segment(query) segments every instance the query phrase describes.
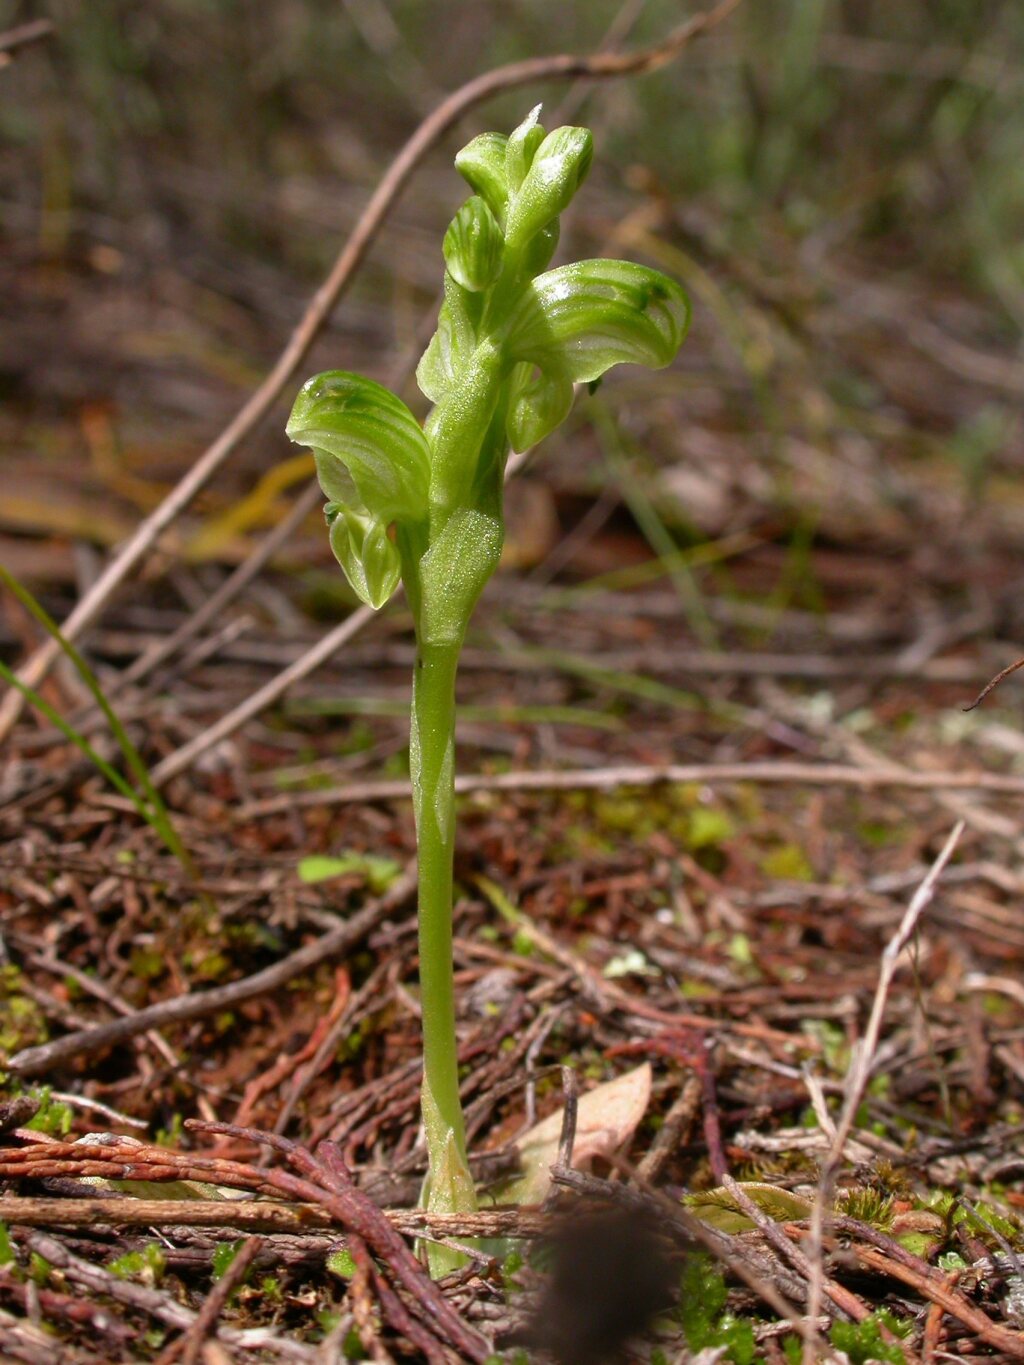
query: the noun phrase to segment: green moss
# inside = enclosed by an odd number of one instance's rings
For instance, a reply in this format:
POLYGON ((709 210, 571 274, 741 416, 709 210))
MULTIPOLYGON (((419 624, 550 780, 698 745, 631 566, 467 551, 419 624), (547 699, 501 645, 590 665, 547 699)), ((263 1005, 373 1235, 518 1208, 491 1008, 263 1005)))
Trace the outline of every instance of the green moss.
POLYGON ((761 861, 761 868, 766 876, 776 880, 802 882, 806 883, 814 881, 814 871, 804 851, 794 843, 785 843, 766 854, 761 861))
POLYGON ((241 1237, 235 1242, 220 1242, 213 1248, 213 1280, 224 1279, 232 1262, 246 1243, 246 1239, 241 1237))
POLYGON ((179 1111, 172 1115, 170 1123, 166 1128, 160 1128, 156 1130, 154 1141, 157 1146, 172 1148, 178 1147, 184 1129, 184 1117, 179 1111))
POLYGON ((131 953, 129 963, 131 973, 138 979, 144 981, 152 981, 160 977, 166 969, 167 963, 165 954, 156 947, 136 946, 131 953))
POLYGON ((222 952, 217 949, 203 953, 187 954, 185 960, 186 966, 194 977, 202 981, 213 982, 221 980, 230 973, 232 965, 230 959, 222 952))
POLYGON ((351 1279, 356 1273, 356 1264, 347 1248, 343 1248, 328 1255, 325 1262, 327 1270, 332 1274, 341 1279, 347 1281, 351 1279))
POLYGON ((892 1226, 894 1197, 875 1188, 867 1187, 855 1187, 839 1191, 835 1203, 837 1211, 882 1231, 886 1231, 892 1226))
POLYGON ((50 1087, 31 1088, 28 1093, 39 1101, 40 1107, 32 1118, 25 1126, 29 1129, 58 1137, 65 1137, 71 1130, 73 1114, 69 1106, 61 1102, 52 1099, 50 1087))
POLYGON ((0 1057, 11 1055, 24 1048, 47 1042, 48 1032, 45 1017, 40 1009, 30 997, 22 992, 22 974, 16 966, 10 964, 0 967, 0 1057))
POLYGON ((151 1243, 140 1249, 126 1253, 108 1264, 106 1269, 117 1278, 138 1281, 152 1287, 160 1284, 166 1269, 166 1258, 162 1249, 156 1243, 151 1243))
POLYGON ((737 1365, 751 1365, 757 1358, 753 1328, 750 1323, 737 1318, 726 1309, 728 1292, 723 1275, 713 1258, 704 1254, 692 1254, 685 1262, 681 1281, 679 1305, 675 1312, 690 1350, 696 1352, 710 1348, 722 1350, 725 1358, 737 1365))
POLYGON ((29 1276, 38 1286, 43 1286, 48 1282, 52 1269, 51 1264, 37 1252, 32 1252, 29 1261, 29 1276))
POLYGON ((693 853, 709 848, 717 848, 735 835, 734 823, 727 813, 719 808, 701 805, 689 813, 686 830, 685 845, 693 853))
POLYGON ((884 1310, 868 1317, 858 1324, 836 1321, 830 1330, 830 1341, 836 1349, 844 1352, 852 1365, 866 1365, 870 1362, 884 1362, 888 1365, 903 1365, 905 1358, 904 1351, 895 1343, 886 1341, 883 1335, 883 1327, 898 1336, 906 1336, 910 1325, 902 1322, 884 1310))

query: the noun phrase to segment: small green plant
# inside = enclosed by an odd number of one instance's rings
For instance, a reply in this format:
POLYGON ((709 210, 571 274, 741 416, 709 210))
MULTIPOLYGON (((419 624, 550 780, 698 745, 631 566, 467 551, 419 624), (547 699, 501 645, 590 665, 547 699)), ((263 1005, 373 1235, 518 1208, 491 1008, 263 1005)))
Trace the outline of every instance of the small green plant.
POLYGON ((309 379, 297 397, 287 429, 290 439, 312 449, 324 494, 331 545, 354 590, 363 601, 379 609, 402 581, 413 613, 417 644, 411 717, 410 760, 419 854, 420 980, 424 1038, 423 1117, 430 1160, 423 1203, 434 1211, 466 1211, 476 1207, 459 1100, 452 961, 455 681, 459 656, 472 610, 502 556, 504 471, 510 448, 523 453, 555 429, 569 413, 576 383, 595 384, 610 367, 626 361, 661 368, 673 360, 689 323, 689 306, 680 286, 655 270, 616 260, 588 260, 547 270, 558 241, 559 219, 590 167, 593 140, 587 128, 563 127, 545 135, 536 108, 510 136, 484 132, 458 153, 455 164, 474 192, 459 210, 444 236, 444 299, 435 333, 416 370, 419 387, 434 406, 422 426, 401 399, 370 379, 332 370, 309 379))
POLYGON ((194 863, 179 836, 164 802, 152 781, 144 761, 106 697, 96 676, 82 655, 64 635, 52 617, 7 568, 0 564, 0 580, 44 630, 55 640, 104 716, 123 757, 126 766, 138 785, 134 787, 36 690, 23 682, 6 664, 0 661, 0 678, 18 691, 76 746, 118 792, 133 804, 138 814, 154 831, 190 878, 195 875, 194 863))
POLYGON ((108 1263, 107 1270, 118 1278, 138 1281, 150 1287, 159 1286, 166 1271, 167 1264, 166 1257, 161 1247, 154 1243, 147 1243, 143 1248, 128 1252, 108 1263))

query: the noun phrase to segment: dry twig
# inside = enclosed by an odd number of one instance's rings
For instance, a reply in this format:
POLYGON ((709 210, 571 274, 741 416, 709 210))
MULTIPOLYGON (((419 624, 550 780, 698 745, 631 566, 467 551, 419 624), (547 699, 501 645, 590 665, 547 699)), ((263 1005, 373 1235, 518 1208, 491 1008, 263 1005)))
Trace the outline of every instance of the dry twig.
POLYGON ((815 1323, 819 1313, 824 1282, 823 1241, 826 1211, 858 1108, 870 1077, 889 994, 901 955, 915 933, 920 916, 932 899, 938 882, 964 831, 965 823, 961 820, 954 828, 910 902, 897 930, 883 952, 877 985, 867 1026, 863 1037, 853 1052, 845 1084, 843 1105, 820 1177, 811 1219, 809 1257, 811 1270, 808 1303, 809 1328, 805 1338, 804 1365, 813 1365, 818 1345, 815 1323))

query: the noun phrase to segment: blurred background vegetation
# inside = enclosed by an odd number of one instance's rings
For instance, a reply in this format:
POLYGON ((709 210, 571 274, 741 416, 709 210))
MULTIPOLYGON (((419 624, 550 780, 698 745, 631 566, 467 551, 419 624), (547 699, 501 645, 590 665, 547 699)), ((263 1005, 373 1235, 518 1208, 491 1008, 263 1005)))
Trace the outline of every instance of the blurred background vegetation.
MULTIPOLYGON (((656 75, 583 87, 553 83, 503 96, 472 113, 421 168, 305 370, 352 366, 384 379, 419 352, 435 309, 442 232, 462 194, 450 158, 476 130, 514 125, 533 101, 595 127, 599 155, 561 255, 616 253, 649 260, 684 278, 696 301, 696 325, 677 368, 658 377, 623 373, 544 452, 542 470, 559 493, 548 520, 564 527, 616 472, 632 517, 656 552, 745 529, 788 548, 832 537, 893 549, 937 526, 944 537, 968 536, 986 498, 985 535, 1019 544, 1024 273, 1024 8, 1015 0, 746 0, 726 24, 656 75)), ((396 0, 60 0, 31 4, 0 0, 0 28, 48 15, 57 31, 0 72, 0 395, 0 457, 12 477, 0 509, 0 551, 16 570, 70 587, 69 536, 101 548, 118 540, 156 502, 264 374, 396 149, 445 92, 495 64, 531 54, 594 50, 611 30, 633 45, 662 36, 688 9, 670 0, 593 0, 588 4, 396 0)), ((244 535, 282 513, 281 488, 225 532, 196 536, 290 454, 278 423, 268 423, 201 499, 181 535, 193 558, 244 553, 244 535)), ((543 558, 545 545, 523 547, 523 560, 543 558)), ((314 534, 303 556, 324 562, 314 534)))

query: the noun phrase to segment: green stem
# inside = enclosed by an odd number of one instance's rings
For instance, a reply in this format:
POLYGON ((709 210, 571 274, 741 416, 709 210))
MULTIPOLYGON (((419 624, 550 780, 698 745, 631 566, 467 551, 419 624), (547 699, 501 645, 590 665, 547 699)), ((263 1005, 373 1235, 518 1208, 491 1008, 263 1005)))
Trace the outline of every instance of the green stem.
POLYGON ((413 688, 410 758, 418 843, 420 987, 424 1042, 423 1112, 430 1170, 425 1202, 432 1210, 457 1212, 475 1209, 475 1195, 467 1163, 465 1133, 459 1093, 452 954, 452 907, 455 816, 454 787, 455 680, 461 644, 433 644, 419 640, 413 688))

